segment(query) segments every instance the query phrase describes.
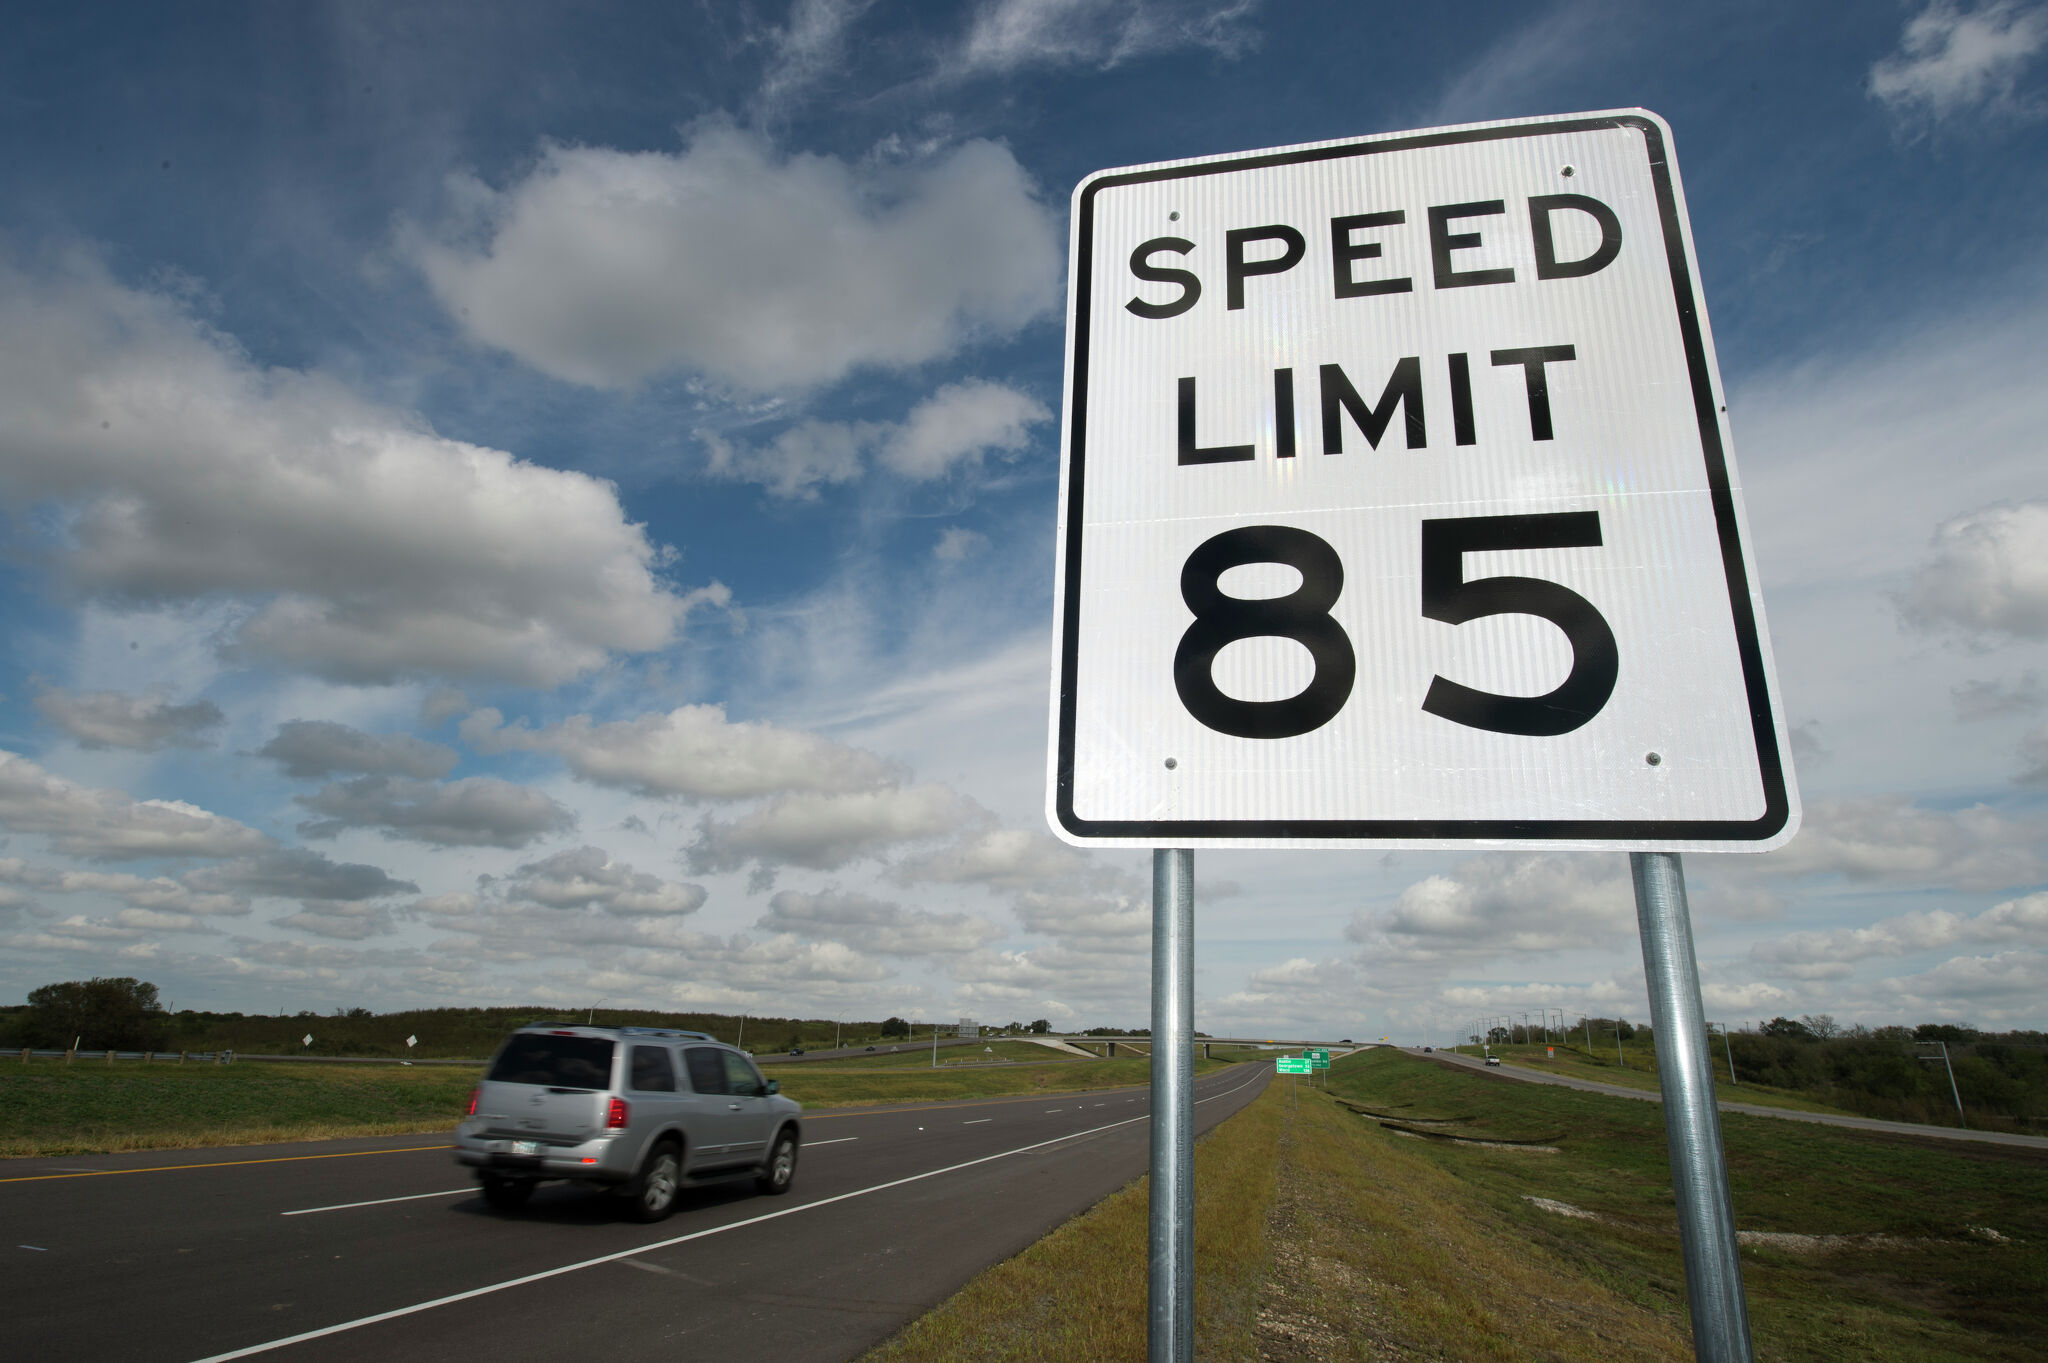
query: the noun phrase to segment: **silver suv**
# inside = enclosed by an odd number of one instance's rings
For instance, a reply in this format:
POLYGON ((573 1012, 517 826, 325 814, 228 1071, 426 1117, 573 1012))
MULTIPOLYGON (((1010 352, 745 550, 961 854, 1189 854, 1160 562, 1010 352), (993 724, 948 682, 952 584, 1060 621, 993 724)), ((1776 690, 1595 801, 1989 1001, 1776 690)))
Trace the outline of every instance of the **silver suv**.
POLYGON ((519 1029, 499 1048, 456 1131, 456 1160, 476 1169, 486 1201, 496 1210, 516 1210, 543 1179, 567 1179, 618 1192, 639 1221, 656 1222, 671 1213, 681 1187, 694 1181, 751 1174, 761 1192, 779 1196, 791 1186, 802 1136, 801 1107, 760 1076, 750 1057, 704 1033, 663 1029, 540 1024, 519 1029))

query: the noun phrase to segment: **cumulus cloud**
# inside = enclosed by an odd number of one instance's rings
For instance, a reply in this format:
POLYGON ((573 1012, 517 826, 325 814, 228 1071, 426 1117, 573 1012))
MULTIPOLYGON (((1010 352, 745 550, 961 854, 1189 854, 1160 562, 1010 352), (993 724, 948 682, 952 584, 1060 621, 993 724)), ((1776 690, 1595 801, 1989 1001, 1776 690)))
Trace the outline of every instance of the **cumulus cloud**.
POLYGON ((207 915, 239 916, 250 912, 247 901, 231 893, 209 892, 208 888, 162 876, 147 878, 130 874, 57 869, 30 864, 19 858, 0 858, 0 882, 47 893, 70 894, 98 894, 111 897, 138 911, 165 914, 192 921, 207 915))
POLYGON ((1055 304, 1061 256, 1057 221, 1009 150, 993 142, 973 140, 922 164, 851 163, 825 155, 780 155, 765 139, 724 123, 696 127, 680 153, 640 152, 546 144, 524 177, 500 190, 467 176, 452 185, 459 214, 435 232, 407 229, 400 242, 468 336, 567 382, 617 389, 669 370, 693 371, 739 391, 768 392, 829 383, 862 366, 901 368, 943 358, 977 335, 1008 336, 1055 304))
POLYGON ((612 859, 604 849, 584 845, 519 867, 512 875, 490 885, 494 892, 507 899, 527 901, 553 909, 599 909, 617 916, 681 916, 696 912, 708 899, 708 891, 700 885, 665 880, 612 859))
POLYGON ((375 736, 342 724, 329 721, 290 720, 280 725, 277 733, 257 753, 278 762, 286 775, 296 779, 320 779, 337 772, 407 776, 419 779, 434 779, 446 775, 456 765, 457 755, 451 748, 407 735, 375 736))
POLYGON ((1919 974, 1885 979, 1878 984, 1884 998, 1906 1016, 1958 1018, 1971 1017, 1980 1022, 2037 1020, 2039 1001, 2048 991, 2048 954, 2038 950, 2011 949, 1989 955, 1955 957, 1919 974))
POLYGON ((1150 898, 1128 893, 1066 894, 1026 891, 1015 896, 1012 907, 1025 930, 1054 937, 1062 948, 1082 952, 1140 954, 1149 951, 1152 921, 1150 898))
POLYGON ((1989 0, 1967 11, 1952 0, 1935 0, 1905 25, 1898 50, 1874 64, 1869 75, 1868 92, 1897 115, 1937 122, 1977 108, 2014 114, 2028 108, 2019 90, 2020 79, 2048 41, 2048 8, 2016 0, 1989 0))
POLYGON ((782 111, 810 86, 845 68, 846 37, 852 26, 872 4, 874 0, 794 0, 785 25, 768 33, 771 58, 754 101, 756 106, 772 114, 782 111))
POLYGON ((492 846, 515 849, 575 827, 575 816, 541 791, 496 778, 472 776, 443 784, 381 776, 367 776, 329 784, 311 795, 295 797, 295 801, 320 817, 298 824, 298 832, 310 838, 331 838, 351 829, 375 829, 388 839, 414 841, 437 846, 492 846))
POLYGON ((149 752, 172 747, 203 748, 213 743, 207 732, 224 724, 225 714, 211 701, 201 700, 178 706, 159 696, 140 696, 117 692, 70 692, 53 688, 42 691, 34 701, 39 712, 83 747, 94 749, 121 748, 149 752))
POLYGON ((1390 949, 1402 959, 1415 961, 1551 951, 1616 940, 1616 934, 1633 935, 1635 926, 1633 893, 1623 858, 1538 854, 1480 856, 1459 863, 1450 874, 1432 875, 1405 888, 1391 910, 1356 915, 1346 931, 1353 940, 1373 944, 1371 953, 1390 949))
POLYGON ((1923 808, 1904 795, 1815 800, 1806 806, 1801 835, 1785 847, 1740 862, 1754 864, 1754 873, 1781 876, 1839 874, 1855 881, 1884 881, 1896 884, 1950 885, 1966 889, 1996 889, 2035 884, 2048 878, 2048 863, 2040 853, 2048 831, 2043 819, 2019 820, 1982 805, 1949 811, 1923 808))
POLYGON ((859 480, 872 459, 902 477, 924 482, 940 478, 959 468, 978 467, 989 453, 1013 454, 1028 446, 1030 429, 1052 415, 1042 402, 1016 389, 981 379, 946 385, 914 408, 902 423, 802 421, 785 429, 765 444, 745 447, 712 432, 698 432, 708 452, 707 472, 717 478, 761 484, 776 497, 814 501, 822 487, 859 480))
POLYGON ((929 784, 841 794, 788 794, 771 799, 728 823, 707 816, 700 822, 698 840, 684 851, 687 863, 696 874, 736 870, 753 860, 766 875, 779 866, 792 865, 834 871, 861 859, 882 855, 895 845, 942 837, 979 816, 972 804, 942 785, 929 784))
POLYGON ((1874 957, 1901 957, 1971 945, 2017 944, 2035 947, 2048 946, 2048 893, 2036 893, 1998 904, 1972 916, 1945 910, 1919 911, 1882 920, 1867 927, 1797 933, 1751 946, 1749 959, 1767 970, 1806 979, 1843 977, 1850 973, 1854 962, 1874 957))
POLYGON ((187 872, 181 882, 198 890, 224 894, 354 902, 419 891, 417 884, 393 878, 379 867, 360 863, 336 863, 317 850, 302 848, 278 848, 263 853, 187 872))
POLYGON ((622 721, 599 723, 582 714, 537 731, 523 725, 505 726, 498 710, 482 709, 465 719, 460 730, 463 740, 479 752, 544 751, 556 753, 580 779, 646 796, 725 801, 789 792, 844 793, 877 787, 899 775, 895 767, 877 755, 805 732, 760 722, 728 720, 722 705, 690 705, 622 721))
POLYGON ((824 939, 841 942, 860 951, 896 956, 948 955, 976 950, 1000 934, 990 921, 962 913, 936 913, 833 888, 813 894, 785 891, 775 894, 756 926, 768 932, 792 934, 806 940, 824 939))
POLYGON ((1931 556, 1898 601, 1907 622, 1925 628, 1947 627, 1978 636, 2036 640, 2048 638, 2048 502, 2026 502, 1991 507, 1950 519, 1936 529, 1931 556))
POLYGON ((63 508, 55 555, 71 585, 84 593, 139 606, 228 598, 242 605, 224 643, 229 652, 349 683, 385 683, 409 675, 449 673, 552 686, 598 667, 613 653, 651 651, 671 642, 689 606, 656 577, 666 554, 626 519, 611 484, 436 435, 413 416, 372 405, 319 373, 263 368, 196 316, 181 297, 122 286, 89 251, 52 251, 28 269, 0 254, 0 404, 9 414, 0 436, 0 498, 21 507, 53 503, 63 508))
POLYGON ((1084 67, 1106 70, 1137 58, 1187 47, 1204 48, 1232 58, 1256 43, 1256 35, 1245 22, 1259 0, 1220 4, 1204 0, 991 0, 981 6, 949 68, 952 73, 1004 73, 1031 66, 1084 67))
POLYGON ((156 800, 136 801, 118 791, 81 786, 54 775, 20 755, 0 750, 0 824, 19 832, 48 835, 52 849, 66 855, 111 860, 151 857, 229 857, 267 850, 274 841, 263 833, 185 802, 156 800))
POLYGON ((1115 874, 1097 864, 1085 853, 1034 829, 976 829, 950 845, 904 860, 894 871, 899 881, 983 885, 993 890, 1019 890, 1071 882, 1083 885, 1099 884, 1115 874))
POLYGON ((357 941, 394 932, 397 924, 389 907, 381 904, 309 901, 302 904, 300 911, 273 919, 274 926, 334 939, 357 941))
POLYGON ((2022 737, 2020 744, 2020 754, 2023 765, 2015 780, 2022 785, 2048 785, 2048 725, 2033 729, 2022 737))

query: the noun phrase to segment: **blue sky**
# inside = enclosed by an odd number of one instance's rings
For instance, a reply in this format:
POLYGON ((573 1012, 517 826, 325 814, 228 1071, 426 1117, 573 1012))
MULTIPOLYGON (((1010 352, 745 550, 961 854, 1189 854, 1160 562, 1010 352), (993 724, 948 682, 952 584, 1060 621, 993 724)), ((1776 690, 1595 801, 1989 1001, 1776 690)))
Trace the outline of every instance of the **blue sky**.
MULTIPOLYGON (((181 1005, 254 1010, 528 1002, 1132 1024, 1145 1015, 1148 900, 1143 853, 1084 853, 1052 841, 1042 817, 1068 193, 1098 168, 1496 118, 1643 105, 1674 127, 1806 806, 1804 832, 1778 853, 1688 858, 1709 1014, 2048 1025, 2048 488, 2042 455, 2048 11, 2042 4, 1462 6, 1453 19, 1417 6, 1008 0, 918 7, 808 1, 792 5, 139 7, 25 14, 0 64, 0 403, 0 596, 9 642, 0 679, 0 996, 87 974, 139 974, 181 1005)), ((1507 1009, 1645 1012, 1624 857, 1617 855, 1205 852, 1198 859, 1198 1025, 1416 1034, 1507 1009)))

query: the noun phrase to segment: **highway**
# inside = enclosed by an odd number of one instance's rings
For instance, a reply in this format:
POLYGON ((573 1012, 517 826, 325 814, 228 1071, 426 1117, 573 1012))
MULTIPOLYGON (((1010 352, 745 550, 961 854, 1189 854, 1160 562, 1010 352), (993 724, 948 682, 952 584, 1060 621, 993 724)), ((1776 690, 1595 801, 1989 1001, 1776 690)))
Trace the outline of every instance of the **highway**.
MULTIPOLYGON (((998 1262, 1146 1171, 1149 1095, 1140 1089, 810 1112, 795 1188, 784 1198, 755 1196, 748 1182, 690 1190, 670 1221, 646 1227, 622 1218, 607 1199, 564 1184, 546 1185, 520 1214, 492 1214, 438 1135, 0 1162, 0 1218, 10 1262, 0 1332, 10 1356, 46 1363, 191 1363, 257 1356, 294 1360, 548 1360, 679 1356, 800 1363, 855 1358, 998 1262)), ((1197 1134, 1247 1105, 1271 1078, 1271 1066, 1244 1064, 1209 1073, 1195 1083, 1197 1134)))
MULTIPOLYGON (((2048 1137, 1920 1124, 1805 1111, 1721 1099, 1717 1101, 1718 1110, 1888 1134, 2048 1149, 2048 1137)), ((1510 1063, 1489 1067, 1481 1059, 1453 1052, 1437 1051, 1427 1057, 1440 1063, 1477 1071, 1489 1076, 1660 1103, 1662 1093, 1566 1076, 1533 1072, 1510 1063)), ((1403 1047, 1404 1052, 1423 1058, 1424 1053, 1419 1048, 1403 1047)))

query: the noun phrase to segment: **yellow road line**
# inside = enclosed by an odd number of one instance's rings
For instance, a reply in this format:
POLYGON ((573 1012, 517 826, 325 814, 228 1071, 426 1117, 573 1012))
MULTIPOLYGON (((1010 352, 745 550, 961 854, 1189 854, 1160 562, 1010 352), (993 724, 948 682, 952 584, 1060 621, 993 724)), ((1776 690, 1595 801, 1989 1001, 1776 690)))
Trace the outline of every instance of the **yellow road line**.
POLYGON ((419 1147, 268 1158, 121 1169, 95 1170, 53 1174, 0 1178, 0 1183, 65 1179, 149 1172, 158 1172, 272 1163, 452 1149, 450 1143, 419 1147))

